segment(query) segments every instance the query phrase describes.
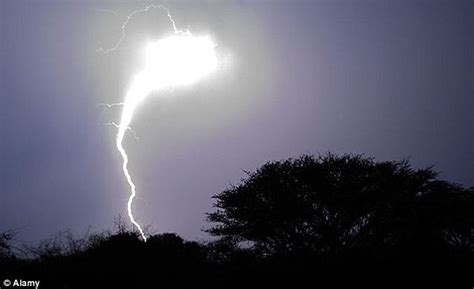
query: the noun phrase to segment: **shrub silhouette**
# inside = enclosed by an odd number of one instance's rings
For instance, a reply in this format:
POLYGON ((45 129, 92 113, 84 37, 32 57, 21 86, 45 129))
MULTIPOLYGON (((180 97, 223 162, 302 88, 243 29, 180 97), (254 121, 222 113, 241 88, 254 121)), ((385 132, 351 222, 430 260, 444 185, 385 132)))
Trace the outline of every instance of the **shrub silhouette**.
POLYGON ((208 230, 212 235, 221 237, 221 241, 237 244, 246 241, 259 256, 312 256, 331 263, 355 261, 382 261, 404 258, 426 262, 430 260, 445 261, 446 257, 461 258, 473 257, 474 191, 436 178, 437 174, 431 168, 415 170, 406 162, 376 162, 372 159, 359 156, 329 154, 321 157, 303 156, 297 159, 267 163, 253 173, 238 186, 234 186, 214 196, 216 210, 208 215, 208 221, 218 223, 208 230))
POLYGON ((13 250, 14 249, 11 243, 14 237, 15 233, 16 232, 9 230, 11 231, 7 231, 0 234, 0 264, 7 264, 12 261, 16 259, 13 250))
POLYGON ((29 258, 17 257, 18 248, 12 245, 12 231, 0 235, 0 277, 19 278, 26 280, 41 280, 40 288, 234 288, 282 286, 281 281, 290 281, 289 288, 308 286, 302 282, 318 285, 326 283, 352 285, 359 282, 417 278, 425 288, 428 282, 438 285, 438 275, 449 281, 446 287, 454 288, 454 279, 471 288, 473 280, 470 270, 473 266, 474 191, 439 179, 432 169, 415 170, 406 162, 379 162, 359 156, 329 154, 319 157, 308 156, 277 162, 268 162, 255 172, 250 172, 240 185, 233 186, 214 196, 216 210, 207 216, 214 225, 207 231, 220 238, 208 243, 189 242, 172 233, 149 235, 147 242, 141 241, 138 233, 128 229, 122 218, 116 221, 117 231, 89 234, 78 238, 67 230, 35 246, 28 246, 29 258), (403 274, 387 277, 386 272, 397 272, 396 266, 412 268, 403 274), (420 275, 425 269, 430 274, 420 275))
POLYGON ((31 258, 22 260, 12 258, 0 263, 0 270, 3 276, 33 280, 41 280, 43 288, 189 288, 193 285, 200 284, 212 289, 216 283, 211 282, 214 272, 208 260, 206 246, 193 241, 186 241, 177 235, 172 233, 159 234, 149 236, 148 242, 143 242, 137 232, 121 228, 117 233, 106 232, 78 238, 68 231, 62 232, 36 246, 30 247, 31 258))

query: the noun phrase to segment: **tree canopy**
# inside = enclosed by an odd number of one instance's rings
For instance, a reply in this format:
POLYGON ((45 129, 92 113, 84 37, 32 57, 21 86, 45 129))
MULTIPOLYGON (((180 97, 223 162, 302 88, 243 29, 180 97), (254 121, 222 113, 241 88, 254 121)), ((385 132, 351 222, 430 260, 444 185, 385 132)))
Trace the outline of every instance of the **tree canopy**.
POLYGON ((254 172, 248 172, 247 178, 214 196, 216 210, 208 215, 208 220, 215 225, 208 230, 212 235, 220 236, 222 241, 238 244, 244 242, 261 255, 308 255, 334 258, 338 256, 351 257, 361 256, 379 258, 404 255, 433 256, 432 252, 460 252, 473 254, 474 191, 449 182, 438 179, 437 174, 432 168, 413 169, 407 161, 386 161, 380 162, 358 155, 328 155, 316 157, 306 155, 296 159, 268 162, 254 172))

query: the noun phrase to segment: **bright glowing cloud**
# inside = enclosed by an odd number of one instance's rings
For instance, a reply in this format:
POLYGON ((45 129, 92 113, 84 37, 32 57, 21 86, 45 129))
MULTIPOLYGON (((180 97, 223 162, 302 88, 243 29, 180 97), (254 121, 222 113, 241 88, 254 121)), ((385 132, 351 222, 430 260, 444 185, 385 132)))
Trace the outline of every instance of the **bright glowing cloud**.
POLYGON ((216 68, 217 60, 214 49, 215 45, 208 36, 193 36, 189 34, 183 35, 175 35, 148 44, 146 50, 146 63, 145 74, 149 77, 150 85, 154 90, 162 88, 162 86, 175 86, 192 84, 208 74, 216 68))

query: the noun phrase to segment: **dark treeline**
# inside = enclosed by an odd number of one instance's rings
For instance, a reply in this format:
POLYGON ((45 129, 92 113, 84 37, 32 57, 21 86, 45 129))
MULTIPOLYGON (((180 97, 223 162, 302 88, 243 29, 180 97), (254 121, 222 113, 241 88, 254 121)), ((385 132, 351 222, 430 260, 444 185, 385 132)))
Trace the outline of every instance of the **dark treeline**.
POLYGON ((385 287, 396 284, 406 287, 415 283, 425 287, 430 284, 469 288, 473 287, 474 249, 474 190, 441 180, 433 169, 413 169, 408 162, 379 162, 360 156, 327 154, 319 157, 308 156, 277 162, 269 162, 254 172, 249 172, 239 185, 232 186, 214 196, 214 211, 208 214, 208 220, 212 224, 208 232, 217 238, 205 243, 184 240, 176 234, 150 234, 147 242, 141 241, 138 234, 118 222, 117 231, 91 234, 79 239, 66 232, 33 247, 18 247, 12 240, 13 232, 5 232, 0 238, 0 278, 41 280, 40 288, 218 288, 285 285, 294 288, 327 284, 370 284, 385 287), (22 257, 21 252, 25 252, 28 257, 22 257))

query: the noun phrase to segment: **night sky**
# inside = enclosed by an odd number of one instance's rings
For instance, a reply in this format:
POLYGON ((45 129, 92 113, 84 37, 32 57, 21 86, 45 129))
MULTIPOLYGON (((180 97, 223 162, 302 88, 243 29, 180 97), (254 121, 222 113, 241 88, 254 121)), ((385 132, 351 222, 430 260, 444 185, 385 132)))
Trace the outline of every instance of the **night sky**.
MULTIPOLYGON (((433 165, 442 178, 468 187, 474 184, 474 1, 356 1, 189 1, 165 2, 180 29, 188 29, 194 34, 210 34, 217 44, 222 66, 215 74, 194 86, 150 96, 137 112, 132 125, 140 140, 128 135, 125 144, 130 156, 130 169, 138 188, 134 209, 137 220, 152 232, 175 232, 189 239, 205 240, 210 237, 200 230, 206 227, 205 213, 212 210, 212 195, 245 178, 244 170, 254 170, 267 161, 327 152, 364 154, 379 160, 398 160, 407 158, 417 169, 433 165)), ((75 1, 4 1, 0 3, 0 67, 0 118, 0 230, 19 229, 19 239, 38 241, 66 228, 78 233, 111 229, 117 215, 126 216, 127 186, 121 171, 121 160, 114 143, 115 129, 105 123, 119 120, 120 108, 106 108, 96 104, 122 101, 131 78, 139 67, 144 43, 171 31, 164 11, 152 10, 129 23, 125 40, 116 52, 104 55, 100 48, 113 47, 121 34, 121 25, 133 10, 142 9, 151 2, 75 1)))

